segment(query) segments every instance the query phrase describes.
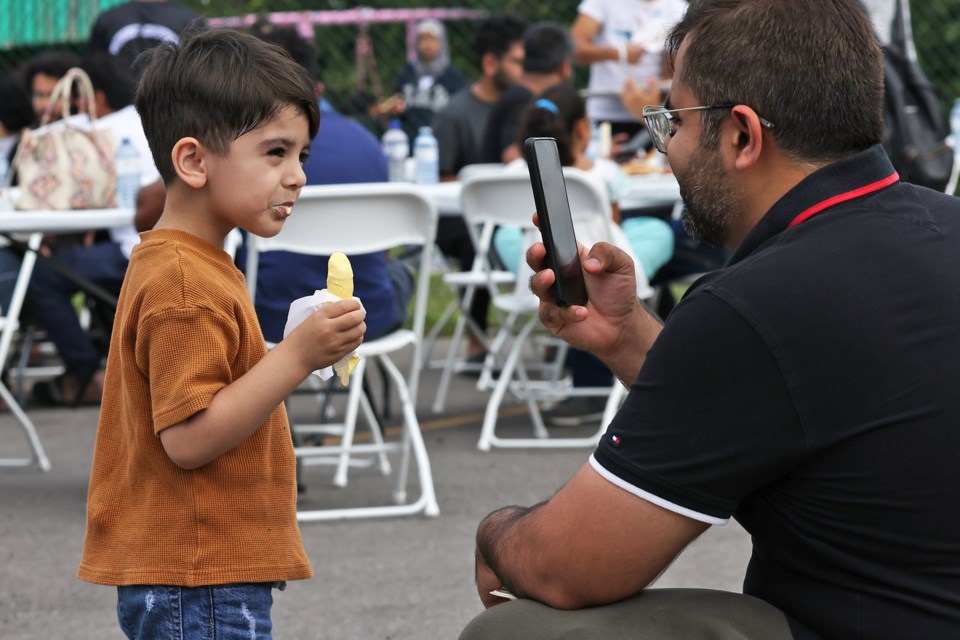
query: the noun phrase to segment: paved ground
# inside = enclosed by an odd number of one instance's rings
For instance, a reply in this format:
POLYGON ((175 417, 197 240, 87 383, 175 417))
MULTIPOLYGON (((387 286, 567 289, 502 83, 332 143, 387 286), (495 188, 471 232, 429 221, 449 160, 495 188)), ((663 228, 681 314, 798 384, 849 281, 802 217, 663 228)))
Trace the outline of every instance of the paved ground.
MULTIPOLYGON (((457 378, 445 416, 432 416, 428 410, 439 373, 427 370, 422 378, 421 412, 442 515, 434 519, 419 517, 301 525, 304 542, 317 574, 312 581, 292 583, 285 592, 276 594, 273 616, 277 638, 349 640, 451 640, 480 608, 472 583, 472 543, 476 522, 489 511, 505 504, 531 504, 551 495, 588 458, 588 450, 495 451, 481 454, 475 447, 486 394, 477 393, 468 378, 457 378)), ((0 470, 0 639, 29 640, 69 637, 75 640, 122 638, 115 619, 115 590, 83 583, 75 578, 84 532, 84 504, 97 418, 95 409, 30 411, 54 467, 49 473, 0 470)), ((658 586, 687 586, 739 590, 749 550, 749 538, 736 524, 714 528, 689 547, 661 579, 658 586)), ((330 469, 313 467, 308 472, 308 490, 303 499, 308 504, 348 504, 388 495, 389 481, 368 470, 354 471, 347 489, 329 488, 330 469)), ((0 415, 0 456, 17 455, 22 439, 9 413, 0 415)), ((514 409, 502 424, 517 434, 526 433, 526 414, 514 409)), ((297 398, 294 412, 310 411, 310 398, 297 398)))

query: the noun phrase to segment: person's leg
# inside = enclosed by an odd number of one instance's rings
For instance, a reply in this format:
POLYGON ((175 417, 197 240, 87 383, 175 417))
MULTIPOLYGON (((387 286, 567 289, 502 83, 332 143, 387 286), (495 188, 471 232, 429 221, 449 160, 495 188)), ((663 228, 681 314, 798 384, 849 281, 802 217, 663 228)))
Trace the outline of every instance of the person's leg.
POLYGON ((793 638, 786 617, 777 609, 762 600, 736 593, 695 589, 650 589, 641 594, 610 605, 572 611, 557 610, 530 600, 519 600, 499 605, 485 611, 471 621, 460 635, 460 640, 552 640, 570 638, 585 640, 785 640, 793 638))
POLYGON ((4 314, 9 308, 16 282, 20 271, 21 259, 17 252, 7 247, 4 247, 0 249, 0 315, 4 314))
MULTIPOLYGON (((77 314, 72 304, 72 297, 78 290, 77 285, 58 272, 43 260, 38 260, 31 279, 26 298, 26 308, 30 319, 45 330, 49 338, 55 345, 66 369, 66 374, 76 379, 86 379, 99 368, 101 354, 82 328, 77 314)), ((56 254, 53 259, 70 271, 97 284, 112 284, 122 282, 128 261, 115 243, 108 242, 56 254)))
POLYGON ((130 586, 118 587, 118 616, 122 632, 132 640, 189 640, 195 638, 216 638, 220 640, 270 640, 272 636, 271 610, 273 600, 271 583, 222 585, 191 588, 171 586, 130 586))
MULTIPOLYGON (((476 251, 465 223, 461 217, 451 216, 441 216, 438 221, 437 244, 443 254, 456 259, 459 263, 460 269, 465 271, 471 269, 476 255, 476 251)), ((481 287, 476 290, 473 296, 470 311, 470 316, 480 329, 485 332, 488 325, 487 317, 490 301, 490 295, 486 288, 481 287)), ((468 354, 475 357, 484 351, 482 343, 470 333, 469 340, 468 354)))

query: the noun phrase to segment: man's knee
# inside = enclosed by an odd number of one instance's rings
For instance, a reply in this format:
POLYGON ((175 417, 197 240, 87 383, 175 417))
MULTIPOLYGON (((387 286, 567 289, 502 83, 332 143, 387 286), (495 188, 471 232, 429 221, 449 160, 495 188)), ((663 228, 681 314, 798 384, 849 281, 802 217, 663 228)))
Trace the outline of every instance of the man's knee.
POLYGON ((792 638, 785 616, 771 605, 758 599, 730 592, 694 589, 652 589, 614 604, 574 611, 560 611, 529 600, 521 600, 496 606, 480 614, 463 631, 459 640, 550 640, 565 639, 590 640, 670 640, 726 639, 735 640, 786 640, 792 638))

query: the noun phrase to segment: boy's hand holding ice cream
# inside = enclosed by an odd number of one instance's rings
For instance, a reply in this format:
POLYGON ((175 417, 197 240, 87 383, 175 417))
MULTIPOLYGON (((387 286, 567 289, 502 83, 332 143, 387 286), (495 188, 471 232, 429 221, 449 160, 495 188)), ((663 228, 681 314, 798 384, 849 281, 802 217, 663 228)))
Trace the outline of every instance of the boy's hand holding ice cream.
MULTIPOLYGON (((284 338, 297 326, 324 304, 339 300, 353 298, 354 287, 352 267, 346 255, 337 251, 330 256, 328 263, 327 285, 325 289, 316 291, 313 295, 297 299, 291 304, 284 332, 284 338)), ((332 365, 312 372, 323 380, 329 379, 335 371, 344 387, 349 384, 349 377, 361 358, 354 352, 332 365)))

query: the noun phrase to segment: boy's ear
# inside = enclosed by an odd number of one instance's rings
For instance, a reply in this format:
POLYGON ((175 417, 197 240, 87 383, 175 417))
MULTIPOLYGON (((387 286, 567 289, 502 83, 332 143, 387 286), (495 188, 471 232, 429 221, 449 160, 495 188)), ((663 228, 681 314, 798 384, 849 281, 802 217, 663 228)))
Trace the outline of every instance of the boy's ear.
POLYGON ((192 137, 186 137, 178 140, 171 152, 173 166, 180 180, 192 188, 198 189, 203 187, 207 180, 207 168, 204 160, 207 151, 198 140, 192 137))

